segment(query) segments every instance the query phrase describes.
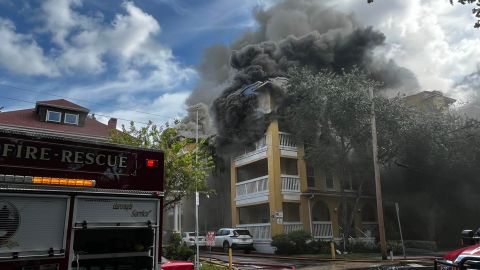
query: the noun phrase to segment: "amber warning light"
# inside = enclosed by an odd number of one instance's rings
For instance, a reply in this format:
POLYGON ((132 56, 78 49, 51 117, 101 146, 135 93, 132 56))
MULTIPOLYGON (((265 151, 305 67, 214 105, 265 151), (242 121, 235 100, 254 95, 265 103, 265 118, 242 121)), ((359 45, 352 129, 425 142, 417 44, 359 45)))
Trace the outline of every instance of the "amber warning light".
POLYGON ((87 187, 94 187, 95 185, 95 180, 75 179, 58 178, 42 177, 33 177, 32 183, 34 184, 49 185, 68 186, 87 187))
POLYGON ((146 162, 146 166, 151 168, 156 167, 158 167, 158 160, 152 159, 147 159, 146 162))

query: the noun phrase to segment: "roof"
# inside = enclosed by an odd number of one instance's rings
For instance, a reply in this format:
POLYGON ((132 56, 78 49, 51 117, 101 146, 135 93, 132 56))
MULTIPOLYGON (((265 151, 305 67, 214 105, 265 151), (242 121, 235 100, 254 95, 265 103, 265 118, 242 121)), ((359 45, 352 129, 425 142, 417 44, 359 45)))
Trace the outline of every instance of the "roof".
POLYGON ((445 96, 444 96, 442 92, 435 90, 431 91, 423 91, 416 94, 410 95, 405 97, 405 99, 410 100, 415 99, 413 98, 419 97, 423 100, 426 100, 435 97, 439 97, 443 98, 446 103, 449 104, 454 103, 456 100, 452 98, 445 96))
POLYGON ((263 81, 258 81, 254 83, 245 86, 240 89, 241 93, 245 96, 249 96, 253 94, 255 92, 260 89, 264 86, 268 84, 269 85, 278 87, 282 89, 284 89, 288 83, 288 79, 284 77, 277 77, 273 78, 269 78, 268 80, 261 82, 263 81))
POLYGON ((68 109, 76 111, 80 111, 88 113, 89 109, 86 108, 71 102, 64 99, 56 99, 57 100, 36 101, 36 106, 42 105, 47 106, 56 107, 54 108, 68 109))
POLYGON ((98 139, 107 139, 111 132, 111 128, 95 119, 88 117, 85 120, 85 126, 65 125, 49 122, 39 121, 34 109, 25 109, 16 111, 2 112, 0 114, 0 126, 6 126, 16 128, 21 128, 36 129, 40 134, 43 130, 50 133, 71 134, 89 137, 101 137, 98 139))

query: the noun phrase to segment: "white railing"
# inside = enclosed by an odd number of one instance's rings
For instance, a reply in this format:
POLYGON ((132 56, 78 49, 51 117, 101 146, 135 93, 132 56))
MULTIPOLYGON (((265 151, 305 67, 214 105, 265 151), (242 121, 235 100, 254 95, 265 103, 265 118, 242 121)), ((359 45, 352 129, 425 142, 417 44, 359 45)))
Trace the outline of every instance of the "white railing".
POLYGON ((289 175, 281 175, 282 183, 282 191, 293 192, 300 192, 300 178, 299 176, 289 175))
POLYGON ((280 146, 283 147, 296 148, 297 146, 293 139, 293 137, 288 133, 283 132, 279 132, 280 142, 280 146))
POLYGON ((253 236, 254 240, 264 240, 271 239, 271 234, 270 223, 259 223, 255 224, 240 224, 235 227, 249 230, 250 234, 253 236))
POLYGON ((313 221, 312 224, 313 228, 312 229, 312 233, 315 239, 316 238, 324 238, 328 239, 333 238, 332 223, 331 221, 313 221))
POLYGON ((300 222, 283 222, 283 232, 287 234, 295 231, 299 231, 304 230, 303 224, 300 222))
POLYGON ((242 196, 246 196, 259 193, 263 193, 268 192, 268 176, 264 176, 260 177, 241 182, 236 184, 236 194, 237 198, 242 196))
POLYGON ((239 156, 234 157, 234 160, 237 166, 241 165, 246 162, 247 163, 255 160, 260 158, 264 158, 266 157, 267 147, 266 140, 266 136, 264 135, 259 141, 255 143, 254 148, 248 149, 246 147, 244 153, 239 155, 239 156))

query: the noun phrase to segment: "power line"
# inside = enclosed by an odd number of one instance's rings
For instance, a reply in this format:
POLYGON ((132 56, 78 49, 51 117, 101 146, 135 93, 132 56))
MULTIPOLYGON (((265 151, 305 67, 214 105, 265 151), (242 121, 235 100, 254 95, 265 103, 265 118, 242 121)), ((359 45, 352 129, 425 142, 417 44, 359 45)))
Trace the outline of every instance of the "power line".
MULTIPOLYGON (((134 120, 124 118, 114 117, 116 116, 106 115, 102 114, 92 113, 92 115, 96 115, 109 118, 115 118, 119 120, 125 121, 132 122, 140 124, 148 125, 148 123, 134 120)), ((16 101, 28 103, 32 104, 36 104, 36 102, 16 98, 1 96, 0 97, 1 98, 16 101)), ((161 124, 160 126, 162 126, 161 124)))
MULTIPOLYGON (((28 92, 56 97, 65 99, 76 100, 96 105, 101 106, 108 106, 108 104, 104 104, 87 100, 86 99, 76 98, 72 98, 56 94, 50 93, 34 90, 23 88, 18 87, 16 86, 5 84, 0 83, 0 86, 11 88, 21 91, 28 92)), ((144 114, 166 118, 169 116, 146 112, 124 108, 118 108, 118 109, 144 114)))

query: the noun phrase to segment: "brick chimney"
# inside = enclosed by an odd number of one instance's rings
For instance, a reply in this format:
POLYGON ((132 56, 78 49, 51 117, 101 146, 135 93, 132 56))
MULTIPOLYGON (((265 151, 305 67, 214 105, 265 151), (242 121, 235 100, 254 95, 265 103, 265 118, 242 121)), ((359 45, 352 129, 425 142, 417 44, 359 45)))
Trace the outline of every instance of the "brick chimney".
POLYGON ((115 118, 110 118, 108 122, 108 127, 111 129, 116 129, 117 123, 117 119, 115 118))

